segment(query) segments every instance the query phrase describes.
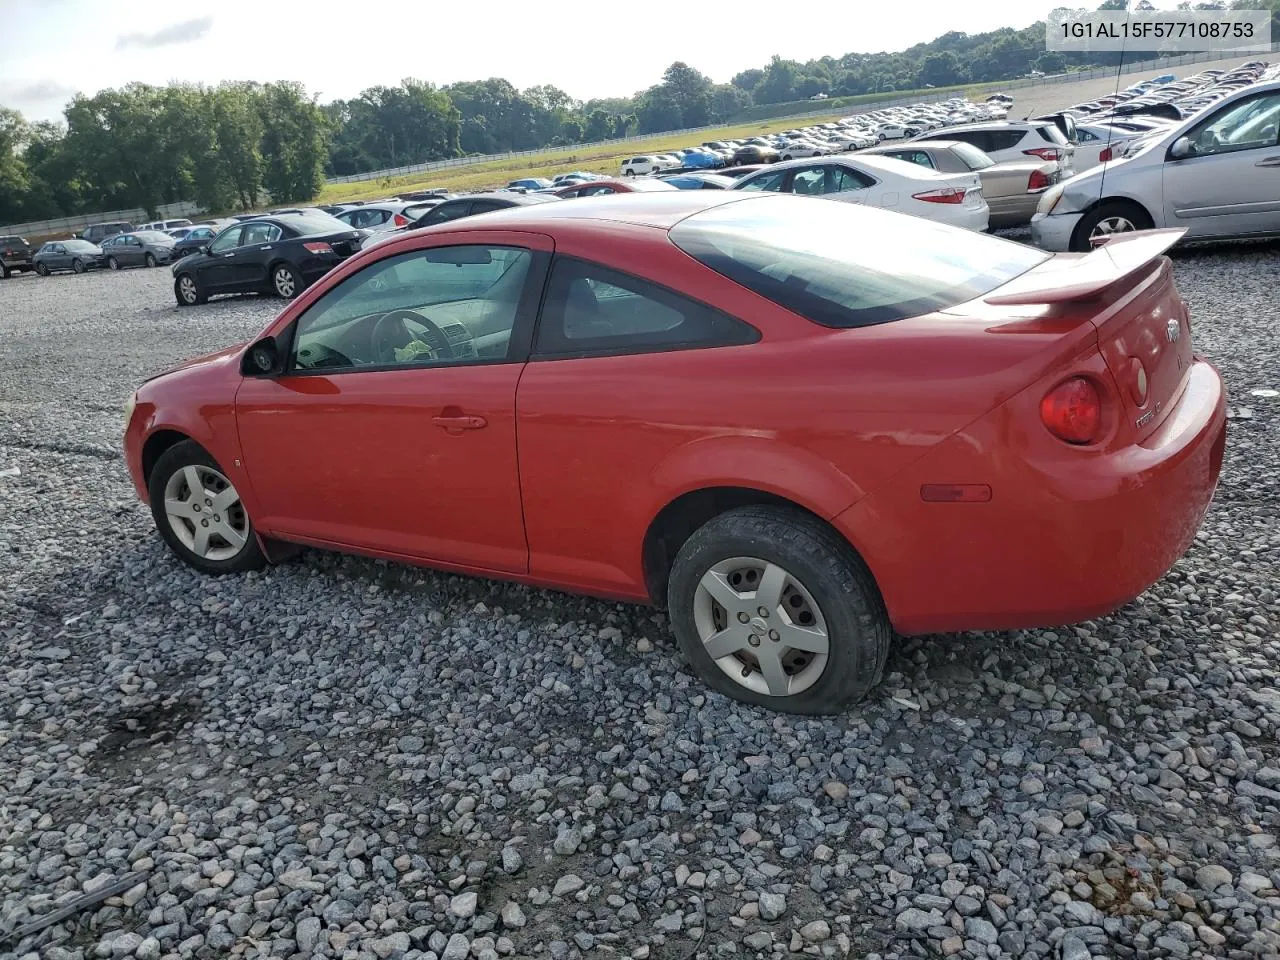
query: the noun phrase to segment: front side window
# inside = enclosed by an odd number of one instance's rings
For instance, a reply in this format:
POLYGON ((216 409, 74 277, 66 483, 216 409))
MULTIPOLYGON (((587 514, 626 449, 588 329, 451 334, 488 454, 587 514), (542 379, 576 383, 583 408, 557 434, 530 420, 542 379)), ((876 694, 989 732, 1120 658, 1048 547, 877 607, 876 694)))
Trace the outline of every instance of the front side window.
POLYGON ((1190 133, 1194 156, 1212 155, 1261 148, 1274 148, 1280 141, 1280 92, 1272 92, 1238 102, 1220 111, 1190 133))
POLYGON ((545 358, 642 352, 748 343, 759 337, 754 328, 716 310, 637 277, 574 258, 558 256, 552 268, 538 330, 535 355, 545 358))
POLYGON ((789 171, 779 170, 761 174, 740 182, 735 188, 743 190, 780 192, 789 171))
POLYGON ((242 227, 233 227, 218 236, 210 246, 210 252, 215 254, 229 251, 236 248, 240 245, 240 238, 244 228, 242 227))
POLYGON ((532 258, 531 251, 515 247, 467 245, 413 251, 379 261, 352 275, 324 295, 299 318, 292 346, 292 370, 299 372, 329 372, 374 367, 505 360, 532 258))
POLYGON ((879 209, 844 203, 809 204, 788 197, 721 205, 690 216, 671 229, 669 236, 679 248, 715 271, 786 308, 821 325, 840 328, 866 326, 937 311, 985 295, 1047 259, 1051 255, 1017 243, 879 209))

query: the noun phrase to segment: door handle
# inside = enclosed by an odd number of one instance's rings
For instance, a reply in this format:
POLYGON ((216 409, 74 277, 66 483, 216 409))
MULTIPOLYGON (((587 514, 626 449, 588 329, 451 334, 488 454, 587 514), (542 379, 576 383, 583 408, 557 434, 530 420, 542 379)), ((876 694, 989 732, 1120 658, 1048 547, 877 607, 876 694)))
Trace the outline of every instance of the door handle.
POLYGON ((261 250, 266 251, 273 249, 271 245, 265 245, 260 248, 261 250))
POLYGON ((469 415, 442 415, 432 417, 432 423, 451 433, 456 434, 469 429, 479 429, 487 426, 487 420, 481 416, 469 415))
POLYGON ((1256 163, 1255 166, 1262 167, 1280 167, 1280 155, 1275 156, 1266 157, 1256 163))

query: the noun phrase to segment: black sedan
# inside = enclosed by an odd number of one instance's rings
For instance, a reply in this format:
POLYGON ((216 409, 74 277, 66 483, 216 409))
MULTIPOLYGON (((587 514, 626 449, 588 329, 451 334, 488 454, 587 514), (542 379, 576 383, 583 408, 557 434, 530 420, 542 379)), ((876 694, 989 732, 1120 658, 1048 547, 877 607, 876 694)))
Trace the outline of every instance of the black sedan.
POLYGON ((262 292, 274 294, 286 300, 293 298, 335 266, 359 250, 368 231, 357 230, 320 211, 264 217, 232 225, 220 233, 199 252, 174 264, 175 296, 180 307, 205 303, 211 295, 226 293, 262 292))
POLYGON ((60 241, 51 241, 44 244, 33 257, 34 270, 42 276, 47 276, 52 272, 66 270, 81 273, 103 266, 105 261, 103 252, 98 245, 81 239, 69 239, 60 241))

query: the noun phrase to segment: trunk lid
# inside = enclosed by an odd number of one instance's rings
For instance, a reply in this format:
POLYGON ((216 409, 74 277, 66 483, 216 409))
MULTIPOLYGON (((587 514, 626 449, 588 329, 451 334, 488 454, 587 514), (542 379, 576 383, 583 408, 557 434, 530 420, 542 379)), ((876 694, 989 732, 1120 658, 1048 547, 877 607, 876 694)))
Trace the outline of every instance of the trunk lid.
POLYGON ((1182 236, 1185 230, 1154 230, 1122 235, 1087 254, 1060 255, 1031 270, 983 298, 992 305, 1057 305, 1063 313, 1079 313, 1096 327, 1098 348, 1118 389, 1124 413, 1124 432, 1134 442, 1140 442, 1157 429, 1180 394, 1193 361, 1188 311, 1175 286, 1171 262, 1162 254, 1182 236))

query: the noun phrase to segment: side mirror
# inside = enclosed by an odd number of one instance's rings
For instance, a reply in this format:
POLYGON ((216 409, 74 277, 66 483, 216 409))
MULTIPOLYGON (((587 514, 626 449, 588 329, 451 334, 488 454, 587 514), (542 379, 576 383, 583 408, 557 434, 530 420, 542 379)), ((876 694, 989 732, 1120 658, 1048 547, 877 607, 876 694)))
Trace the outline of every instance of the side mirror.
POLYGON ((210 244, 202 244, 199 248, 199 253, 206 255, 210 254, 210 244))
POLYGON ((254 343, 245 353, 242 358, 241 371, 242 375, 249 377, 271 377, 280 372, 280 363, 281 359, 276 341, 271 337, 266 337, 254 343))
POLYGON ((1170 148, 1169 153, 1169 157, 1175 160, 1187 158, 1195 152, 1191 140, 1187 137, 1183 136, 1177 139, 1170 148))

